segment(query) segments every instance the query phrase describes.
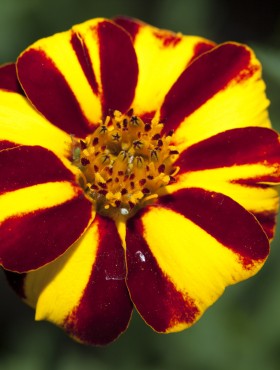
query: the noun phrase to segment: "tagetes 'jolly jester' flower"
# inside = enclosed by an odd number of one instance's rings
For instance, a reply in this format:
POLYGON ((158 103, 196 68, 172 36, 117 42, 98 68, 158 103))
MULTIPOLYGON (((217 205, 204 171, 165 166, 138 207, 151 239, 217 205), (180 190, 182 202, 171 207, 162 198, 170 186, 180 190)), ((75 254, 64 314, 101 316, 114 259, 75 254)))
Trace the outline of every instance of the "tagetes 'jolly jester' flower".
POLYGON ((4 65, 0 71, 0 166, 1 170, 0 187, 0 260, 14 289, 36 310, 36 319, 46 319, 62 327, 73 337, 82 342, 94 344, 105 344, 116 338, 127 328, 134 305, 146 322, 156 331, 167 333, 181 330, 192 325, 223 292, 225 287, 252 276, 262 267, 269 253, 269 240, 273 235, 279 195, 274 185, 280 180, 280 155, 278 135, 270 127, 260 64, 249 47, 235 43, 216 44, 200 37, 184 36, 155 28, 135 20, 121 18, 114 21, 94 19, 74 27, 70 30, 36 42, 20 55, 15 65, 4 65))

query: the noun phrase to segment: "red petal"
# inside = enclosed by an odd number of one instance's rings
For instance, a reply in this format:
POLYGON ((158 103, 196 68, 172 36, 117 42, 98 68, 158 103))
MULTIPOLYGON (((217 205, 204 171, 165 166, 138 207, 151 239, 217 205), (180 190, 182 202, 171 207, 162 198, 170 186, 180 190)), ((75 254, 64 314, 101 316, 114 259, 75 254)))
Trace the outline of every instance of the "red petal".
POLYGON ((92 204, 83 195, 81 190, 77 192, 76 197, 60 205, 41 210, 41 209, 33 212, 8 218, 1 223, 0 230, 1 243, 0 248, 0 262, 5 269, 19 272, 23 272, 36 269, 55 259, 62 254, 82 235, 92 216, 92 204))
POLYGON ((270 129, 259 127, 247 127, 243 128, 225 131, 193 145, 181 153, 176 165, 180 166, 182 172, 196 171, 201 170, 247 164, 265 163, 271 165, 280 163, 280 145, 277 133, 270 129))
POLYGON ((173 324, 173 322, 178 322, 191 324, 195 321, 199 311, 192 299, 179 292, 173 284, 160 268, 155 258, 152 254, 146 241, 143 236, 143 226, 140 218, 136 217, 129 220, 127 230, 127 253, 126 253, 128 273, 127 278, 127 284, 132 300, 143 319, 158 332, 166 332, 173 324))
POLYGON ((243 259, 245 264, 250 263, 251 260, 262 260, 266 258, 269 252, 269 244, 266 236, 260 226, 252 215, 236 202, 230 198, 222 194, 205 190, 200 188, 188 188, 180 190, 174 194, 165 196, 160 198, 159 202, 164 208, 171 209, 189 219, 203 229, 221 243, 239 255, 243 259))
POLYGON ((75 177, 73 173, 69 171, 55 155, 50 151, 38 146, 16 146, 16 144, 11 143, 4 141, 6 142, 0 142, 0 148, 10 148, 14 147, 13 150, 4 150, 0 152, 0 171, 2 175, 0 178, 0 194, 6 192, 16 190, 25 187, 48 182, 59 181, 66 181, 75 182, 75 177))
POLYGON ((17 63, 17 67, 19 79, 27 96, 35 106, 49 121, 70 134, 74 134, 83 137, 91 132, 90 126, 87 121, 73 93, 64 77, 52 61, 46 55, 43 50, 36 50, 31 48, 20 56, 17 63))
POLYGON ((138 20, 132 18, 126 17, 117 17, 113 19, 115 23, 122 27, 123 28, 129 33, 132 39, 133 42, 135 38, 139 30, 139 29, 144 23, 138 20))
POLYGON ((168 132, 177 128, 183 120, 196 110, 219 91, 223 89, 231 82, 237 79, 244 79, 255 73, 255 70, 247 70, 251 56, 250 52, 244 46, 228 43, 217 47, 208 53, 205 53, 195 60, 181 75, 171 88, 166 97, 161 109, 161 121, 165 122, 164 131, 168 132))
POLYGON ((114 223, 111 219, 97 216, 94 222, 98 222, 99 236, 99 245, 95 262, 92 272, 79 304, 67 318, 64 325, 66 330, 73 336, 84 342, 96 345, 103 345, 108 343, 115 339, 127 328, 131 315, 133 307, 129 296, 125 282, 126 272, 124 253, 119 236, 114 223))
POLYGON ((106 115, 112 110, 118 110, 122 112, 126 112, 129 109, 134 97, 136 85, 138 77, 138 66, 135 52, 129 36, 120 28, 109 22, 103 22, 98 25, 98 32, 100 48, 101 77, 103 89, 103 114, 106 115))

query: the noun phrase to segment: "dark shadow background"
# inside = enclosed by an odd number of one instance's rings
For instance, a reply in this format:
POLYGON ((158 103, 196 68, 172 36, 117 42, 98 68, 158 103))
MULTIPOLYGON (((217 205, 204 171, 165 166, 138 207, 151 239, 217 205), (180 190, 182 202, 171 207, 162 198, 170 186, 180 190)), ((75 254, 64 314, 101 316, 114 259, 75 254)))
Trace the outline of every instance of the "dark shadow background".
MULTIPOLYGON (((252 279, 233 287, 229 287, 224 295, 203 317, 195 326, 181 333, 166 335, 155 334, 135 313, 128 331, 118 340, 105 348, 91 348, 75 343, 60 330, 48 323, 43 322, 35 323, 33 319, 33 311, 20 302, 13 292, 7 287, 2 271, 0 275, 1 303, 0 308, 0 370, 109 370, 113 369, 136 370, 278 370, 280 366, 280 240, 278 232, 268 261, 260 273, 252 279)), ((72 25, 97 16, 111 17, 117 15, 128 15, 140 18, 157 26, 189 34, 196 34, 220 42, 231 40, 248 43, 252 47, 263 64, 264 77, 267 84, 267 93, 272 103, 270 113, 275 128, 280 129, 280 0, 267 0, 258 5, 256 1, 248 0, 156 0, 152 1, 134 0, 73 0, 0 0, 0 63, 13 61, 24 48, 37 39, 67 29, 72 25)))

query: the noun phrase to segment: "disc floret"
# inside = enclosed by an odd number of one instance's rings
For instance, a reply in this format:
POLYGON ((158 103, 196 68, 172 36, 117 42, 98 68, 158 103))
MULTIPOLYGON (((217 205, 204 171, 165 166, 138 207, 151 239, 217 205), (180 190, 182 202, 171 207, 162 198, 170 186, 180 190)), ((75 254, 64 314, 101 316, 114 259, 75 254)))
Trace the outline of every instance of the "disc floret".
POLYGON ((100 121, 98 126, 93 133, 87 136, 84 140, 72 138, 72 146, 73 164, 80 169, 80 183, 87 195, 95 205, 97 211, 102 214, 113 218, 118 215, 129 217, 140 208, 154 201, 158 196, 158 190, 175 181, 175 176, 179 169, 173 165, 178 155, 178 151, 172 143, 172 132, 162 135, 163 124, 154 119, 149 122, 145 122, 138 116, 134 115, 131 109, 126 115, 116 111, 111 116, 107 116, 105 120, 100 121))

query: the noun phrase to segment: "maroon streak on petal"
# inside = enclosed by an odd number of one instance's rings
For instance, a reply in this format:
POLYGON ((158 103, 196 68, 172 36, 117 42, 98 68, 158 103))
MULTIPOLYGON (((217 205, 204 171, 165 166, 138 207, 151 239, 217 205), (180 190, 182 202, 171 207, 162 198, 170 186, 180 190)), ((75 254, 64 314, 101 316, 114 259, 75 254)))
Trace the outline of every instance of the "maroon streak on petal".
POLYGON ((166 96, 161 109, 161 120, 166 119, 164 128, 164 132, 167 132, 178 127, 182 121, 196 110, 219 91, 223 89, 232 81, 239 81, 250 77, 257 69, 250 67, 250 52, 244 47, 228 43, 218 47, 196 59, 181 75, 171 88, 166 96))
POLYGON ((111 219, 97 216, 94 222, 97 222, 98 226, 100 240, 97 252, 96 260, 87 285, 80 302, 73 312, 69 315, 64 324, 66 329, 69 333, 83 342, 95 345, 104 345, 114 340, 127 328, 133 308, 125 282, 126 272, 124 253, 119 236, 114 223, 111 219))
POLYGON ((145 123, 151 123, 151 122, 154 117, 156 112, 154 111, 150 111, 152 112, 145 112, 140 115, 140 117, 143 121, 145 123))
POLYGON ((183 38, 182 35, 178 34, 180 35, 174 33, 174 34, 168 31, 167 32, 159 31, 154 31, 153 34, 155 37, 161 41, 163 47, 170 47, 170 48, 174 47, 179 43, 181 42, 183 38))
POLYGON ((48 182, 65 181, 75 182, 75 177, 52 152, 39 146, 17 146, 10 150, 0 151, 0 173, 2 174, 0 178, 0 194, 6 192, 11 191, 25 187, 48 182))
POLYGON ((216 46, 216 44, 212 42, 208 41, 203 41, 205 42, 200 42, 196 44, 194 48, 193 53, 194 54, 190 61, 189 60, 188 65, 194 61, 194 59, 195 59, 200 56, 204 53, 211 50, 212 49, 216 46))
POLYGON ((276 183, 276 184, 280 182, 280 167, 278 163, 277 165, 273 167, 274 170, 272 174, 266 175, 250 178, 246 178, 231 180, 230 182, 234 184, 239 184, 248 187, 267 188, 271 186, 271 184, 276 183))
MULTIPOLYGON (((2 150, 14 148, 19 146, 19 144, 14 143, 7 140, 3 140, 1 141, 0 142, 0 151, 2 150)), ((1 178, 0 180, 1 182, 1 178)))
POLYGON ((280 145, 278 135, 275 131, 267 128, 255 127, 246 127, 225 131, 193 145, 181 153, 176 163, 180 167, 182 172, 196 171, 201 170, 232 166, 237 165, 262 163, 271 164, 280 163, 280 145))
POLYGON ((18 93, 24 95, 24 93, 17 78, 16 69, 15 64, 13 63, 11 64, 7 64, 3 66, 0 67, 0 89, 6 90, 12 92, 18 93))
POLYGON ((91 132, 90 126, 80 107, 78 102, 64 77, 55 65, 53 61, 41 50, 29 49, 20 56, 17 63, 18 77, 26 94, 34 106, 52 123, 66 132, 80 137, 84 137, 91 132))
POLYGON ((21 298, 25 299, 26 297, 24 289, 24 285, 26 274, 24 273, 20 274, 14 273, 10 271, 4 270, 8 282, 11 287, 21 298))
POLYGON ((5 269, 18 272, 24 272, 38 268, 53 260, 65 252, 83 233, 91 217, 91 212, 92 204, 83 195, 82 191, 77 192, 77 197, 60 205, 17 216, 6 219, 0 226, 0 237, 1 241, 0 248, 0 262, 5 269))
POLYGON ((89 53, 86 45, 83 41, 82 36, 74 32, 73 33, 71 39, 71 43, 74 50, 81 66, 89 84, 91 87, 94 94, 97 95, 98 91, 98 86, 94 72, 92 66, 89 53))
POLYGON ((139 30, 142 24, 142 22, 128 17, 117 17, 113 19, 114 22, 123 28, 129 33, 133 41, 133 43, 139 30))
POLYGON ((112 111, 117 110, 125 112, 129 109, 134 97, 138 76, 138 67, 137 58, 129 35, 120 28, 110 22, 105 21, 98 24, 98 38, 99 36, 101 78, 103 90, 102 104, 104 117, 112 111))
POLYGON ((249 260, 262 260, 266 258, 269 252, 269 244, 266 236, 259 224, 253 216, 235 201, 223 194, 209 191, 199 188, 185 188, 171 195, 164 196, 159 199, 159 204, 182 215, 196 224, 212 236, 218 241, 239 255, 244 259, 245 265, 249 260))
POLYGON ((140 218, 136 216, 128 221, 127 234, 127 267, 128 271, 127 284, 132 300, 144 320, 158 332, 165 332, 171 327, 179 323, 191 323, 195 321, 196 317, 200 312, 192 300, 176 290, 175 286, 163 272, 152 254, 146 241, 143 236, 143 225, 140 218))

